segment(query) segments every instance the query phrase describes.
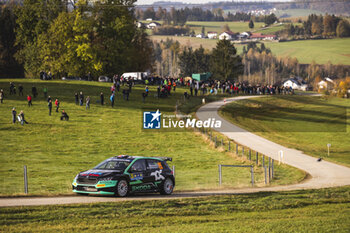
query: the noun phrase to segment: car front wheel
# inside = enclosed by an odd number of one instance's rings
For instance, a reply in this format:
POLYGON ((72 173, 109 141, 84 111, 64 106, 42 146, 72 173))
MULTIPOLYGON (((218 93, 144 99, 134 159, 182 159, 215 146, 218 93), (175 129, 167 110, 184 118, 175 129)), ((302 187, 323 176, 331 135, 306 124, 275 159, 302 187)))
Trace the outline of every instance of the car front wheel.
POLYGON ((166 178, 164 182, 162 184, 160 189, 160 193, 163 195, 168 195, 172 194, 174 188, 174 184, 172 180, 173 179, 167 178, 166 178))
POLYGON ((129 185, 127 181, 123 179, 119 181, 118 181, 115 192, 115 195, 121 197, 126 197, 128 195, 129 189, 129 185))

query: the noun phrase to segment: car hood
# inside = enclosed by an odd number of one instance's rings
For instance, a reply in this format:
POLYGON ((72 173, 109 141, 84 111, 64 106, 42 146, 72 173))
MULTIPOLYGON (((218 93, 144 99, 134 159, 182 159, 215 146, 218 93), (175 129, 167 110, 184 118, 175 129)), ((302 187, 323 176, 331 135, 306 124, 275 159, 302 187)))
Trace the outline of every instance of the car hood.
POLYGON ((79 173, 79 177, 86 177, 88 176, 90 178, 95 177, 97 178, 102 177, 106 177, 117 174, 121 174, 124 172, 120 170, 96 170, 92 169, 90 170, 89 170, 79 173))

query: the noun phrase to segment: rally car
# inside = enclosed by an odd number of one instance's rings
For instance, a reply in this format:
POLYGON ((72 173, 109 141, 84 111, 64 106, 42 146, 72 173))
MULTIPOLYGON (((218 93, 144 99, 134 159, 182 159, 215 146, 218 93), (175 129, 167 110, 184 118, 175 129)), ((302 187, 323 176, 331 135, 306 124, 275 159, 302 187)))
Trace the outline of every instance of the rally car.
POLYGON ((124 197, 131 193, 146 192, 159 192, 164 195, 168 195, 172 194, 175 184, 175 178, 172 171, 166 162, 172 160, 171 158, 163 157, 145 157, 122 155, 112 157, 102 162, 92 169, 87 171, 81 172, 74 178, 72 185, 73 192, 84 195, 90 194, 113 195, 124 197))

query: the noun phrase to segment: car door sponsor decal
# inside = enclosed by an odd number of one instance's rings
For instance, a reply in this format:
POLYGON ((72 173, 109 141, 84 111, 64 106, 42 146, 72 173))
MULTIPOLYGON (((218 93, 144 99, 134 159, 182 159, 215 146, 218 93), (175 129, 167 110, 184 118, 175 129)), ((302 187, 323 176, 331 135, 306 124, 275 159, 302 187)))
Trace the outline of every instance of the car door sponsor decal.
POLYGON ((164 180, 165 178, 165 177, 161 175, 162 171, 163 170, 158 170, 153 172, 152 171, 151 176, 154 176, 156 181, 160 180, 164 180))
POLYGON ((142 180, 143 178, 143 174, 141 173, 131 173, 130 175, 130 179, 133 181, 138 180, 142 180))

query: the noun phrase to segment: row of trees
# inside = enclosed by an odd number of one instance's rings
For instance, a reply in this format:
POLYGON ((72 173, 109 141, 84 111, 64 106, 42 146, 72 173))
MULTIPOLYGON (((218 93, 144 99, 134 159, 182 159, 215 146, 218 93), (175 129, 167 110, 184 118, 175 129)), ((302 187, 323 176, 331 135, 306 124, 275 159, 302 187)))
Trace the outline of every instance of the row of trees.
POLYGON ((135 0, 113 0, 97 1, 92 4, 87 1, 77 1, 72 11, 67 8, 67 1, 61 0, 24 0, 22 5, 2 6, 8 8, 13 15, 14 20, 12 26, 12 30, 15 34, 0 35, 7 37, 12 36, 15 47, 14 57, 23 67, 27 76, 37 77, 41 70, 49 71, 59 77, 67 75, 80 76, 90 73, 95 77, 102 74, 109 75, 135 70, 146 70, 151 68, 153 64, 153 56, 152 44, 143 30, 136 28, 133 10, 129 7, 134 4, 135 0))
POLYGON ((291 24, 284 30, 279 35, 287 37, 294 36, 298 36, 303 38, 307 38, 311 36, 334 37, 334 36, 343 37, 350 37, 350 25, 348 20, 332 15, 328 15, 322 16, 323 15, 310 14, 307 20, 303 22, 302 26, 296 26, 291 24))
POLYGON ((165 8, 160 7, 156 10, 152 7, 150 7, 145 10, 137 9, 135 13, 137 20, 144 20, 150 18, 154 20, 163 20, 166 24, 179 25, 184 25, 188 21, 249 21, 264 22, 268 25, 274 23, 278 18, 273 14, 265 16, 254 16, 249 13, 239 12, 233 13, 229 12, 226 16, 224 12, 221 8, 216 8, 212 10, 205 10, 201 8, 196 7, 190 8, 187 7, 179 9, 175 9, 173 6, 168 12, 165 8))

